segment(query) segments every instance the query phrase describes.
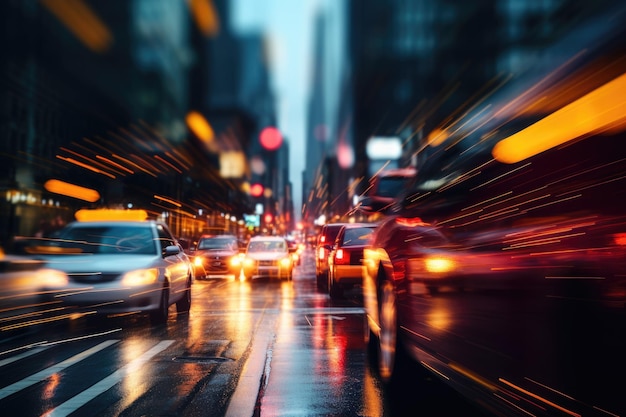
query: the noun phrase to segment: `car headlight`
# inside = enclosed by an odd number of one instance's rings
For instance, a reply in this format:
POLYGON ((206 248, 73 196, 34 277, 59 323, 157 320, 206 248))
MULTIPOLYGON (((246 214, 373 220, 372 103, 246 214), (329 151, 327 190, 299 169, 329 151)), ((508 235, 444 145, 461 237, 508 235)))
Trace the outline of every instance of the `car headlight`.
POLYGON ((242 257, 238 256, 233 256, 230 260, 230 265, 233 267, 238 267, 242 265, 243 259, 242 257))
POLYGON ((121 283, 128 286, 137 286, 153 284, 158 282, 159 273, 157 268, 151 268, 149 269, 144 269, 128 272, 123 275, 121 283))
POLYGON ((250 267, 254 266, 254 260, 250 258, 244 258, 243 263, 244 267, 250 267))
POLYGON ((67 274, 61 271, 52 269, 43 269, 37 272, 40 277, 41 277, 42 283, 46 288, 53 287, 51 288, 64 287, 69 284, 69 280, 67 274))
POLYGON ((199 256, 194 258, 194 265, 198 267, 203 266, 203 258, 199 256))
POLYGON ((284 268, 290 268, 291 266, 291 258, 289 257, 285 257, 287 258, 282 258, 280 261, 280 266, 284 268))

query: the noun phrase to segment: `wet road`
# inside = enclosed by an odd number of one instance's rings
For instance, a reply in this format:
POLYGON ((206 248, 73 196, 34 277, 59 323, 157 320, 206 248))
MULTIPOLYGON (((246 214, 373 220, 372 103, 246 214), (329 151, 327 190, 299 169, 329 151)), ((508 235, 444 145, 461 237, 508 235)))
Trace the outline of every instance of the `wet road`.
POLYGON ((172 307, 167 325, 151 327, 146 317, 136 316, 100 320, 82 317, 61 326, 40 327, 0 334, 0 406, 3 415, 38 416, 207 416, 438 416, 479 415, 454 393, 418 370, 408 372, 410 379, 394 389, 394 394, 386 392, 368 362, 364 314, 359 291, 346 292, 346 300, 335 301, 316 291, 313 256, 309 252, 291 281, 267 281, 241 282, 230 278, 194 282, 192 308, 189 315, 176 316, 172 307))

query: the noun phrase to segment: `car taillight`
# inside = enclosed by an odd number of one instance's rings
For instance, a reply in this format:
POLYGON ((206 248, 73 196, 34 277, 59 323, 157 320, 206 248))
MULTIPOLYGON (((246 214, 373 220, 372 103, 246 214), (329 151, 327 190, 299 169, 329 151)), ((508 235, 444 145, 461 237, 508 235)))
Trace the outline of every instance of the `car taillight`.
POLYGON ((345 265, 346 264, 350 264, 350 252, 340 248, 335 253, 335 264, 345 265))
POLYGON ((394 263, 393 268, 393 277, 394 281, 398 281, 404 279, 406 275, 406 264, 405 260, 399 260, 394 263))
POLYGON ((399 224, 403 226, 411 227, 422 226, 427 225, 421 218, 417 217, 410 218, 406 217, 399 217, 394 221, 399 224))
POLYGON ((323 260, 321 259, 325 259, 326 256, 325 249, 326 248, 320 247, 318 251, 318 259, 323 260))

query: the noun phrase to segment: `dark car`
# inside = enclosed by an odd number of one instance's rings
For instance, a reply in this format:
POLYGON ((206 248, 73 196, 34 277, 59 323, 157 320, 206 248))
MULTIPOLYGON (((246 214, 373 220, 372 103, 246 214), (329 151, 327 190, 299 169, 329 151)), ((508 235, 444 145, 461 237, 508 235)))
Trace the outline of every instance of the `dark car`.
POLYGON ((358 285, 362 285, 362 270, 363 266, 362 261, 364 248, 368 247, 372 235, 376 227, 376 223, 350 223, 343 226, 338 233, 328 258, 328 287, 330 298, 338 298, 342 297, 345 289, 358 285))
POLYGON ((199 238, 196 248, 192 253, 196 279, 204 279, 217 277, 238 276, 241 270, 241 266, 239 252, 239 246, 237 237, 233 235, 204 235, 199 238))
POLYGON ((364 213, 369 214, 384 212, 392 206, 416 177, 417 173, 417 169, 410 167, 404 168, 386 169, 379 172, 370 179, 368 187, 360 198, 358 206, 360 211, 364 213))
POLYGON ((318 235, 315 250, 316 280, 317 288, 322 289, 327 289, 328 281, 328 256, 332 248, 337 235, 342 227, 348 223, 327 223, 322 226, 318 235))
MULTIPOLYGON (((565 410, 571 415, 623 415, 623 397, 610 378, 615 369, 624 369, 624 269, 611 269, 618 265, 624 266, 626 249, 613 243, 587 250, 562 247, 557 253, 548 254, 535 250, 499 251, 470 249, 453 243, 439 228, 419 220, 392 216, 383 221, 374 234, 370 247, 365 249, 364 302, 370 329, 371 352, 382 379, 387 382, 406 377, 407 361, 422 365, 456 389, 501 415, 529 415, 520 410, 533 411, 532 415, 559 415, 565 410), (602 414, 596 407, 616 413, 602 414)), ((521 242, 530 239, 528 235, 502 233, 507 241, 521 242)), ((534 242, 554 230, 554 226, 532 232, 534 242)), ((574 230, 586 221, 581 219, 577 226, 571 224, 562 230, 574 230)))

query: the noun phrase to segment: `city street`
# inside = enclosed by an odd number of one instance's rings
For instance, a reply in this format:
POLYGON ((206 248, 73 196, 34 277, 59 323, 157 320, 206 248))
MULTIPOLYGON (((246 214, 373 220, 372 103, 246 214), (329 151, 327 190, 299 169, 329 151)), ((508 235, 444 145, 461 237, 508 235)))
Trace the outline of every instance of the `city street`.
POLYGON ((316 290, 314 260, 309 249, 291 281, 267 281, 241 282, 231 278, 196 281, 193 286, 193 300, 190 316, 177 316, 172 307, 167 325, 152 327, 145 316, 106 319, 80 318, 67 325, 33 329, 17 334, 2 335, 0 342, 0 406, 7 415, 34 416, 46 415, 99 416, 373 416, 422 415, 434 416, 474 415, 472 409, 452 391, 425 375, 421 380, 407 381, 403 392, 413 392, 400 398, 386 398, 379 378, 368 363, 364 316, 360 291, 347 292, 345 300, 336 302, 316 290))

